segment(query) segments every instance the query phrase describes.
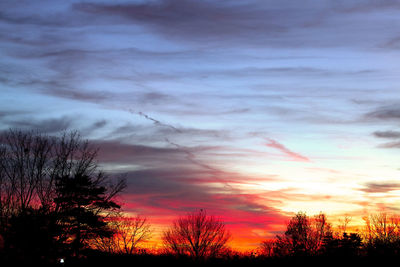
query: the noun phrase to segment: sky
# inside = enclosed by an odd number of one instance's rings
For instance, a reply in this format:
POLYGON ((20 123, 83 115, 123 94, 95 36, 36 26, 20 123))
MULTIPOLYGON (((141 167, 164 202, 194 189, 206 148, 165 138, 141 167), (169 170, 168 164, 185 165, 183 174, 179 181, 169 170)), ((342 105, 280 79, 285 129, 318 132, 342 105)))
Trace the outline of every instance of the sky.
POLYGON ((254 248, 263 240, 282 232, 290 216, 299 211, 312 215, 324 211, 333 222, 348 214, 352 216, 354 224, 368 213, 381 211, 398 212, 400 207, 400 91, 398 87, 400 80, 400 2, 388 0, 353 1, 223 0, 63 1, 42 0, 34 1, 2 0, 0 7, 0 130, 11 128, 32 129, 53 135, 70 130, 77 130, 100 150, 98 157, 100 166, 114 177, 126 176, 128 186, 121 197, 124 212, 132 216, 138 214, 147 217, 157 233, 169 226, 173 219, 201 208, 223 220, 233 236, 232 245, 237 248, 254 248))

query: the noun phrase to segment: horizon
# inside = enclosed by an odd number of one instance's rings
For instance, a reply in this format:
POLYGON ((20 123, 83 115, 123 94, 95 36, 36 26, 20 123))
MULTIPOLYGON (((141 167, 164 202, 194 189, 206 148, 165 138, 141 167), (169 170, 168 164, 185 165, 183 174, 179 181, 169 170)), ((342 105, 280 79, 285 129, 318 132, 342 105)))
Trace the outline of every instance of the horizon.
POLYGON ((334 225, 347 214, 352 216, 352 228, 361 225, 363 216, 377 212, 399 213, 400 203, 399 155, 400 139, 399 47, 400 3, 396 1, 305 1, 300 5, 290 1, 255 0, 225 1, 168 0, 96 1, 6 1, 0 1, 0 87, 1 93, 0 130, 15 128, 38 131, 51 135, 76 129, 99 150, 98 159, 100 167, 111 175, 126 177, 127 187, 120 200, 125 214, 145 216, 159 233, 178 217, 199 209, 221 218, 232 233, 234 247, 240 250, 251 249, 262 241, 282 232, 291 216, 302 210, 311 216, 323 212, 334 225))

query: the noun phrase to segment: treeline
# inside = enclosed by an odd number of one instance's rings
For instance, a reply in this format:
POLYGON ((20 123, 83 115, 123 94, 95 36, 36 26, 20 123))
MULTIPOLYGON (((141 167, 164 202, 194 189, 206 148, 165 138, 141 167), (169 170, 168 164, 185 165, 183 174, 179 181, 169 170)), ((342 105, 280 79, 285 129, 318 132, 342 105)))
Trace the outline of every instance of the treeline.
POLYGON ((133 218, 124 217, 117 197, 126 187, 124 179, 112 179, 101 170, 96 160, 98 150, 79 136, 78 132, 69 132, 57 137, 17 130, 0 133, 0 265, 32 264, 49 265, 59 264, 75 266, 79 263, 91 264, 142 263, 163 264, 167 263, 182 264, 249 265, 280 264, 303 259, 365 259, 400 256, 400 221, 398 217, 381 214, 372 215, 366 218, 365 232, 348 232, 349 217, 344 218, 339 231, 335 231, 323 213, 310 217, 300 211, 288 221, 286 231, 275 238, 262 242, 257 250, 249 253, 238 253, 228 247, 231 235, 221 220, 207 214, 205 210, 199 210, 176 219, 162 235, 163 249, 154 253, 142 247, 151 237, 152 229, 146 218, 138 216, 133 218))
POLYGON ((345 217, 342 224, 334 231, 332 225, 323 213, 310 217, 302 212, 300 212, 291 218, 287 225, 286 231, 282 235, 277 235, 275 239, 265 240, 261 245, 260 250, 260 254, 265 257, 311 257, 320 256, 338 258, 379 257, 396 257, 400 256, 400 217, 382 212, 382 213, 370 215, 364 218, 365 222, 364 228, 359 232, 347 230, 349 221, 349 217, 345 217))

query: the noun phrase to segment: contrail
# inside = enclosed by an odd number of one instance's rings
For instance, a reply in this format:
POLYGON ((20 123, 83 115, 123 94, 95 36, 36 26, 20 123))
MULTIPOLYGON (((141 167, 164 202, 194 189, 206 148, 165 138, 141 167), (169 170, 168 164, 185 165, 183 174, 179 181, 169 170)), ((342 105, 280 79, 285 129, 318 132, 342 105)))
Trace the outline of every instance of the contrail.
POLYGON ((227 182, 222 179, 221 179, 217 176, 222 172, 224 172, 220 170, 203 163, 197 160, 195 155, 185 147, 175 143, 171 141, 167 138, 165 138, 165 141, 171 145, 175 146, 176 147, 187 155, 186 157, 188 161, 189 161, 194 164, 209 170, 212 171, 214 178, 224 185, 227 188, 232 191, 236 190, 227 182))
POLYGON ((195 155, 185 147, 182 146, 170 141, 168 138, 165 138, 165 141, 170 144, 176 147, 182 151, 187 155, 187 159, 191 162, 204 168, 215 172, 219 172, 221 171, 208 165, 200 162, 195 159, 195 155))
MULTIPOLYGON (((232 191, 236 190, 229 184, 229 183, 218 177, 218 174, 224 171, 222 171, 213 167, 203 163, 197 160, 195 154, 190 151, 185 147, 171 141, 167 138, 165 138, 165 141, 169 144, 176 147, 177 148, 181 151, 185 153, 186 155, 187 160, 194 164, 203 168, 211 171, 215 179, 217 180, 227 188, 232 191)), ((182 133, 183 132, 179 129, 171 125, 167 124, 164 123, 154 118, 153 118, 142 112, 135 112, 129 108, 129 112, 133 114, 137 114, 143 117, 148 120, 152 121, 155 125, 165 127, 167 127, 173 130, 178 133, 182 133)))
POLYGON ((154 124, 165 127, 169 128, 177 132, 177 133, 181 133, 183 132, 179 129, 169 124, 163 123, 158 120, 155 119, 140 111, 138 112, 132 111, 134 110, 129 109, 129 112, 133 114, 137 114, 143 117, 148 120, 152 121, 154 124))

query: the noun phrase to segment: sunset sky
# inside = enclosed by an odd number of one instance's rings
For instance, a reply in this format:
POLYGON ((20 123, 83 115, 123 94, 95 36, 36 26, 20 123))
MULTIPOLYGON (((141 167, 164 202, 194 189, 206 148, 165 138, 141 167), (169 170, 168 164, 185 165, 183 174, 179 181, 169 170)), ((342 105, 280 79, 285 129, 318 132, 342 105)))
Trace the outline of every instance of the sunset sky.
POLYGON ((345 214, 351 215, 354 223, 368 213, 378 211, 398 212, 400 207, 400 1, 353 1, 225 0, 59 1, 32 1, 2 0, 0 7, 0 129, 16 128, 33 129, 49 134, 57 134, 66 130, 77 130, 101 150, 98 159, 103 169, 116 176, 125 175, 128 185, 121 199, 125 213, 145 215, 157 231, 162 231, 176 217, 198 209, 204 209, 222 219, 233 234, 233 247, 254 248, 262 240, 280 233, 293 212, 303 211, 310 215, 324 211, 333 222, 345 214))

